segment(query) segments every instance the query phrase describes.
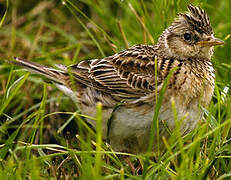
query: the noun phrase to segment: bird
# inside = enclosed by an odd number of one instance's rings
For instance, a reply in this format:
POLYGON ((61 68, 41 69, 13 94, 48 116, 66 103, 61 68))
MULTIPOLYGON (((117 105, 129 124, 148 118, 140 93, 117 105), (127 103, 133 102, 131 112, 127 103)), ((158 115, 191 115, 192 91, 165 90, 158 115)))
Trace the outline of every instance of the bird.
MULTIPOLYGON (((136 45, 110 56, 100 59, 85 60, 71 66, 57 65, 54 68, 35 63, 25 59, 16 57, 8 62, 22 67, 34 73, 41 74, 47 78, 60 90, 76 103, 82 114, 94 117, 96 116, 96 106, 99 102, 102 106, 102 134, 104 139, 109 139, 112 150, 131 153, 139 153, 147 151, 149 139, 154 137, 150 137, 150 132, 153 125, 153 117, 157 103, 158 98, 167 81, 166 87, 163 95, 158 117, 160 136, 168 136, 176 127, 176 123, 174 118, 173 103, 174 101, 177 119, 180 121, 180 131, 182 135, 187 134, 197 127, 203 115, 203 111, 201 107, 207 108, 214 93, 215 79, 215 71, 211 61, 214 51, 214 46, 225 44, 222 40, 215 38, 207 13, 200 6, 196 6, 189 4, 187 12, 179 13, 170 25, 163 32, 158 39, 157 43, 153 45, 146 45, 144 44, 136 45)), ((89 119, 85 119, 94 127, 96 127, 96 121, 89 119)), ((157 143, 153 143, 154 150, 157 143)))

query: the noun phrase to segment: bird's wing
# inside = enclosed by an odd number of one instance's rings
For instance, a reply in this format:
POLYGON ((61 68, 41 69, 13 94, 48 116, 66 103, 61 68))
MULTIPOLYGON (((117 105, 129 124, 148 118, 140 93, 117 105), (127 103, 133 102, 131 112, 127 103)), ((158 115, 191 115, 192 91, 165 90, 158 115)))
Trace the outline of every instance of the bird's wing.
MULTIPOLYGON (((77 80, 81 79, 82 83, 86 84, 87 86, 91 86, 101 91, 105 91, 113 95, 123 98, 127 99, 132 98, 136 98, 146 94, 152 93, 155 88, 155 56, 153 46, 142 45, 138 45, 130 48, 126 50, 109 57, 102 59, 83 61, 76 65, 71 66, 71 71, 77 80)), ((160 77, 156 76, 158 85, 162 82, 160 77)))

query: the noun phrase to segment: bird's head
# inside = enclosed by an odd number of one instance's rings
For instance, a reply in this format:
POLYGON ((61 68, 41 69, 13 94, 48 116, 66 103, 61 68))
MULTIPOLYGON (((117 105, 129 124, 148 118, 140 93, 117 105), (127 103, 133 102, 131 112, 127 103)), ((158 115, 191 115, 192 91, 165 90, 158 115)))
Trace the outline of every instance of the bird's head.
POLYGON ((178 16, 171 25, 164 31, 159 40, 158 43, 162 45, 160 46, 165 49, 165 53, 169 56, 184 58, 194 57, 198 57, 204 59, 210 59, 213 54, 213 47, 217 45, 221 45, 225 43, 224 42, 214 37, 214 33, 210 24, 209 18, 205 11, 199 7, 195 7, 191 5, 188 5, 189 13, 179 13, 178 16))

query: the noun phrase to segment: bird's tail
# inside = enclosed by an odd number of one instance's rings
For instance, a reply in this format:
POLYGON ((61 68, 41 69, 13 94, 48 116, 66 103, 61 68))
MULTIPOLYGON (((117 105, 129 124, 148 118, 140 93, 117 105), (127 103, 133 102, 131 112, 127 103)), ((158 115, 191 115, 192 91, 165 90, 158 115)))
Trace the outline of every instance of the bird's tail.
POLYGON ((64 71, 66 70, 60 70, 56 69, 46 66, 32 62, 29 61, 21 58, 15 57, 15 61, 11 61, 7 60, 7 62, 23 67, 29 71, 34 73, 43 75, 44 76, 50 80, 55 82, 58 83, 64 84, 63 80, 65 79, 64 77, 68 74, 64 71))

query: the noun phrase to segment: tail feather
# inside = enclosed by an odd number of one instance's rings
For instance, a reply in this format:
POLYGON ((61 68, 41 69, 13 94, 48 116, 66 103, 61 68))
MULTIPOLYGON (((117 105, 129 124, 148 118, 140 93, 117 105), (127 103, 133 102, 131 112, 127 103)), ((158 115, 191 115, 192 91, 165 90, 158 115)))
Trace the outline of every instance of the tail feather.
POLYGON ((12 64, 14 64, 23 67, 29 71, 33 73, 40 74, 44 76, 50 80, 55 81, 53 82, 64 84, 63 79, 62 77, 66 76, 66 72, 65 71, 56 69, 46 66, 32 62, 29 61, 21 58, 15 57, 14 56, 15 61, 6 61, 12 64))

